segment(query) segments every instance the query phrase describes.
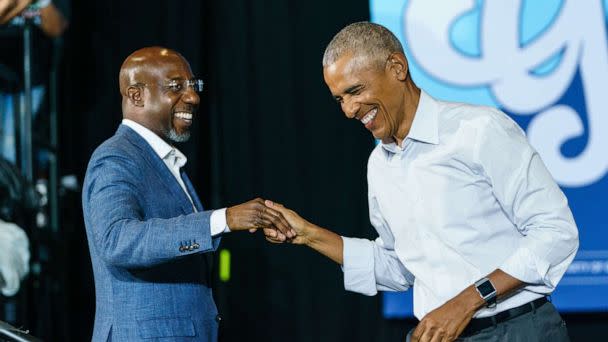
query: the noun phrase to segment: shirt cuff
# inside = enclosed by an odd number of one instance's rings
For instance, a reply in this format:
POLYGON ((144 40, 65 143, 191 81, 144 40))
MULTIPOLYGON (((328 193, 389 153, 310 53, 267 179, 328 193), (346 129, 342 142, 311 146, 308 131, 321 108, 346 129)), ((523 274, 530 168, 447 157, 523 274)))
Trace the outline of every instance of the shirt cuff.
POLYGON ((550 266, 548 262, 540 259, 526 247, 521 247, 516 250, 514 254, 505 261, 499 268, 506 273, 518 279, 523 282, 535 285, 545 285, 553 288, 555 284, 548 283, 544 280, 550 266))
POLYGON ((210 220, 210 230, 212 236, 216 236, 220 234, 231 232, 227 225, 226 212, 226 208, 222 209, 214 210, 211 215, 210 220))
POLYGON ((376 281, 374 270, 374 255, 372 241, 365 239, 342 237, 343 241, 343 264, 342 269, 344 273, 344 285, 346 290, 355 292, 370 296, 377 294, 376 281))

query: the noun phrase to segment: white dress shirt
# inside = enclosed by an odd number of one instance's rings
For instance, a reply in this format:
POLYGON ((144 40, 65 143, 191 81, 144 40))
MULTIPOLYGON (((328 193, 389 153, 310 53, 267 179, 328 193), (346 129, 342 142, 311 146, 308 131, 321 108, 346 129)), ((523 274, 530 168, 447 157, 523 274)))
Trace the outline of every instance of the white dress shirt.
MULTIPOLYGON (((191 203, 195 212, 197 211, 192 199, 180 175, 180 168, 186 164, 187 160, 186 156, 176 148, 170 145, 152 131, 137 122, 127 119, 123 119, 121 123, 131 128, 143 138, 152 148, 167 166, 187 196, 191 203)), ((230 231, 226 219, 226 208, 212 211, 210 219, 210 225, 211 235, 213 236, 230 231)))
POLYGON ((380 236, 375 241, 344 237, 344 282, 347 290, 373 295, 379 291, 403 291, 414 285, 414 315, 420 319, 455 296, 467 287, 498 268, 528 284, 512 296, 498 302, 496 308, 482 308, 474 317, 485 317, 521 305, 552 292, 573 259, 578 247, 578 232, 565 196, 552 178, 535 150, 529 145, 521 128, 506 115, 495 108, 437 101, 422 91, 412 127, 401 148, 394 143, 378 145, 369 157, 368 173, 370 221, 380 236))

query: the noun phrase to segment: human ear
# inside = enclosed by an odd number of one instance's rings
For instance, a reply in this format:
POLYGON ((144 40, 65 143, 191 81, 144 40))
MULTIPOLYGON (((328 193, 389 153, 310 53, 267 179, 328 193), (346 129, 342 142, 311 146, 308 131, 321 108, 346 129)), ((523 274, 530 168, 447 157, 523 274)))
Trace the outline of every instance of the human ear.
POLYGON ((403 54, 399 53, 394 53, 389 56, 388 60, 388 64, 387 66, 392 74, 400 81, 404 81, 407 77, 408 71, 408 64, 407 60, 403 54))
POLYGON ((144 102, 142 96, 142 88, 138 86, 129 86, 127 89, 127 96, 129 100, 134 106, 138 107, 142 107, 144 106, 144 102))

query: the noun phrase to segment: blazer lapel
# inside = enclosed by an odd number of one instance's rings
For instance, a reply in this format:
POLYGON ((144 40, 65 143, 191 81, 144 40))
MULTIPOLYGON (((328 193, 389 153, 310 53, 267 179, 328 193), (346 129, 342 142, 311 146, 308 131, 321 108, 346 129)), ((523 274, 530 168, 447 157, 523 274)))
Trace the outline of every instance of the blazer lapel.
POLYGON ((193 187, 192 183, 190 182, 189 178, 186 173, 182 168, 180 171, 180 173, 183 181, 188 191, 188 192, 192 199, 197 210, 198 211, 202 211, 204 210, 201 202, 196 192, 193 187))
MULTIPOLYGON (((159 177, 177 201, 184 214, 189 214, 193 212, 192 204, 191 204, 183 190, 173 175, 166 165, 147 142, 137 133, 127 126, 121 124, 118 129, 117 133, 122 135, 135 146, 142 151, 141 155, 151 167, 152 169, 156 171, 159 177)), ((198 198, 196 199, 199 203, 198 198)))

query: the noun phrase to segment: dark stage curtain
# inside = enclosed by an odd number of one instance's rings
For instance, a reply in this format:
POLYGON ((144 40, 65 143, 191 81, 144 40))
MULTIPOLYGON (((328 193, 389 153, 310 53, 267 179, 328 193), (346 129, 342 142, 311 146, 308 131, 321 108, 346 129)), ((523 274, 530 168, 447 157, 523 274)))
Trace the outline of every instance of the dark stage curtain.
MULTIPOLYGON (((209 111, 212 159, 212 203, 216 206, 232 205, 256 196, 278 201, 294 209, 311 221, 348 236, 371 236, 367 207, 366 170, 367 158, 373 147, 373 139, 359 123, 346 120, 323 81, 321 59, 325 46, 340 28, 353 21, 369 20, 367 1, 263 1, 210 1, 205 8, 209 111)), ((227 235, 220 246, 232 252, 232 277, 228 283, 218 282, 216 293, 219 309, 224 318, 220 334, 222 341, 373 341, 379 339, 380 305, 379 297, 366 297, 344 291, 342 273, 338 265, 304 247, 267 244, 260 232, 253 237, 246 233, 227 235)))

